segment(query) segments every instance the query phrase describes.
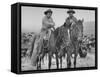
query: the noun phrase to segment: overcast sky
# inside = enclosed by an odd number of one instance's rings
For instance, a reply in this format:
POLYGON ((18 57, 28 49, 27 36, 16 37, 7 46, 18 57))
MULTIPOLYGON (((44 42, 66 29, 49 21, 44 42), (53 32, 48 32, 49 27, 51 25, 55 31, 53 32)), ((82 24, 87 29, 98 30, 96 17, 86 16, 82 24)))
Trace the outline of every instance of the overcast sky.
MULTIPOLYGON (((22 23, 21 26, 22 24, 22 32, 39 32, 42 26, 42 19, 44 16, 44 11, 50 8, 38 7, 30 7, 22 6, 21 10, 22 12, 21 11, 22 15, 21 13, 22 19, 21 18, 22 23)), ((56 27, 61 26, 64 22, 65 20, 68 16, 67 11, 68 9, 53 8, 50 9, 54 12, 53 13, 52 17, 56 25, 56 27)), ((91 10, 77 10, 79 9, 75 10, 76 14, 75 12, 75 16, 77 19, 81 19, 84 18, 84 22, 92 22, 90 21, 94 22, 95 20, 95 11, 91 10)))

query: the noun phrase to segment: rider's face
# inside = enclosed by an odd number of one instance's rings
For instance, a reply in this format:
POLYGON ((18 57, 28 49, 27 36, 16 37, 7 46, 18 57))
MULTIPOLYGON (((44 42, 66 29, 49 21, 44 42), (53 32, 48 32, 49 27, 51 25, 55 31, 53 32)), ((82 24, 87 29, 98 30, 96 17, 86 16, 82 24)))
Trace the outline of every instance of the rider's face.
POLYGON ((69 13, 69 16, 72 17, 73 15, 73 13, 69 13))
POLYGON ((46 17, 47 16, 49 19, 52 15, 52 14, 51 12, 47 13, 46 17))

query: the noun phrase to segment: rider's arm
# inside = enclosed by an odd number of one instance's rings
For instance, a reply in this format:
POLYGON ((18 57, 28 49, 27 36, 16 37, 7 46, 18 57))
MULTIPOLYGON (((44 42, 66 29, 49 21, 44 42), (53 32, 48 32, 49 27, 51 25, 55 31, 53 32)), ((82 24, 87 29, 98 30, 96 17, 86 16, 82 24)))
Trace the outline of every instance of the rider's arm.
POLYGON ((42 23, 46 25, 46 27, 50 27, 55 25, 54 22, 51 21, 53 21, 52 18, 50 23, 45 17, 42 21, 42 23))
POLYGON ((50 26, 55 26, 55 24, 52 18, 51 17, 51 21, 52 25, 50 26))

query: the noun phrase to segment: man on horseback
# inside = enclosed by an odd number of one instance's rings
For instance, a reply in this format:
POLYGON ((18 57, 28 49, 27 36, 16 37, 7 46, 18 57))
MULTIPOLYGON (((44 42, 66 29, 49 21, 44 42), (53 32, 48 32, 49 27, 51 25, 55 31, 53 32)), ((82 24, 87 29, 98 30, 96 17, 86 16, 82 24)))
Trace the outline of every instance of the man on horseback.
POLYGON ((52 11, 53 10, 49 9, 43 13, 45 14, 45 15, 43 19, 42 20, 42 27, 41 31, 42 35, 42 38, 44 38, 48 40, 50 36, 50 32, 51 34, 50 29, 53 28, 54 28, 55 24, 51 16, 52 16, 52 11))
MULTIPOLYGON (((49 9, 44 12, 45 15, 43 19, 42 20, 42 28, 40 34, 38 36, 40 37, 38 38, 37 39, 35 42, 33 51, 31 61, 32 59, 32 65, 36 65, 37 58, 39 57, 42 52, 42 49, 41 51, 43 44, 44 46, 43 41, 43 40, 47 40, 47 43, 49 39, 51 34, 51 30, 49 29, 54 28, 55 24, 51 16, 52 16, 52 12, 53 13, 51 9, 49 9)), ((47 47, 47 46, 46 45, 46 47, 47 47)))
POLYGON ((66 20, 69 19, 70 19, 71 24, 72 23, 76 23, 77 22, 77 18, 74 16, 75 12, 73 9, 69 9, 67 12, 68 16, 69 15, 66 20))

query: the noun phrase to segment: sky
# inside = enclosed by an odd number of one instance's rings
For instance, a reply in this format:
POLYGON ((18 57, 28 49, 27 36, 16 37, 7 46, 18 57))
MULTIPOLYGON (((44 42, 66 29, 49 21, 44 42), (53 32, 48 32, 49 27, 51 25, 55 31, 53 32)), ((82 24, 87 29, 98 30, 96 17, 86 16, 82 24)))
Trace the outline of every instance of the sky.
MULTIPOLYGON (((42 19, 44 16, 44 11, 48 10, 46 9, 51 9, 53 12, 52 17, 56 25, 54 26, 57 27, 58 27, 62 25, 65 21, 65 20, 68 16, 67 12, 68 10, 69 9, 55 8, 50 8, 38 7, 34 7, 22 6, 21 11, 21 17, 22 15, 21 19, 22 23, 21 24, 22 28, 22 32, 38 32, 36 33, 40 32, 40 30, 42 26, 42 19)), ((85 10, 75 9, 76 14, 75 12, 74 16, 78 19, 80 19, 84 18, 84 23, 87 22, 95 22, 95 11, 91 10, 85 10)))

